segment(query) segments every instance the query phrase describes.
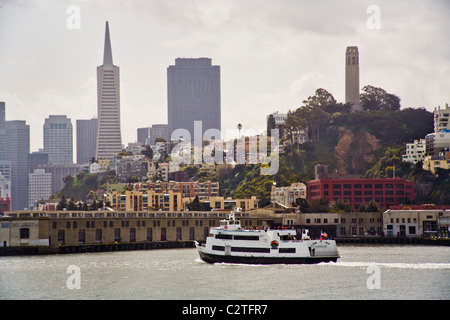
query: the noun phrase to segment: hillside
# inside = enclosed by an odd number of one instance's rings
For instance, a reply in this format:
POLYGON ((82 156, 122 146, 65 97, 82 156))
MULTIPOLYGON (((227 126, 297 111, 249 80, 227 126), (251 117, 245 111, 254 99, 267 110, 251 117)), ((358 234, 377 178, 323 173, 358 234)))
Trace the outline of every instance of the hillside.
MULTIPOLYGON (((361 100, 363 111, 351 113, 351 105, 337 102, 332 95, 323 89, 316 90, 315 94, 304 101, 302 106, 290 112, 286 121, 287 135, 283 139, 291 142, 279 157, 279 171, 273 175, 260 175, 260 165, 220 165, 215 172, 203 172, 193 165, 183 168, 193 180, 203 180, 220 181, 220 195, 238 198, 258 196, 260 207, 270 204, 270 191, 274 182, 279 186, 287 186, 295 182, 305 182, 314 178, 314 165, 319 164, 327 164, 330 172, 336 172, 343 175, 352 174, 368 177, 392 177, 394 167, 396 176, 414 180, 416 188, 416 201, 440 204, 450 204, 450 180, 448 171, 439 171, 437 175, 433 175, 421 169, 421 164, 414 166, 401 162, 401 156, 405 149, 405 144, 414 140, 424 138, 426 134, 433 132, 433 114, 422 108, 408 108, 400 109, 400 99, 394 95, 387 93, 383 89, 366 86, 361 95, 361 100), (301 129, 305 132, 309 141, 302 144, 293 143, 293 135, 301 129)), ((83 173, 74 178, 67 178, 66 185, 56 196, 84 200, 95 196, 95 191, 101 188, 104 183, 115 180, 113 175, 93 175, 83 173)), ((268 128, 273 124, 268 123, 268 128)))

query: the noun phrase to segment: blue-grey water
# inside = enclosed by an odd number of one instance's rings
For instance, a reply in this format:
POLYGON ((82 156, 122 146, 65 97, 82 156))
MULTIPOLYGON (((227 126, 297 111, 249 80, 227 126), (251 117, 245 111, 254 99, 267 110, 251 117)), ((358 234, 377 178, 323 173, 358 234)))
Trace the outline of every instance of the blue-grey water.
POLYGON ((54 255, 40 256, 0 257, 0 299, 187 299, 239 300, 256 299, 274 300, 299 299, 450 299, 450 247, 383 245, 339 245, 340 257, 337 263, 323 263, 316 265, 268 265, 206 264, 200 260, 195 249, 181 249, 54 255))

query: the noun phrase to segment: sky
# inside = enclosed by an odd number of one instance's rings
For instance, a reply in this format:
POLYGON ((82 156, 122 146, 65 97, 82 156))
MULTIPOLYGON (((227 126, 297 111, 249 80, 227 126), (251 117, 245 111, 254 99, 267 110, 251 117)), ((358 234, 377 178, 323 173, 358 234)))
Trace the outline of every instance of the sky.
POLYGON ((345 51, 347 46, 359 46, 360 86, 374 85, 400 97, 402 108, 423 107, 430 111, 450 101, 450 0, 369 1, 359 0, 188 0, 0 0, 0 101, 6 102, 6 120, 25 120, 30 126, 31 152, 43 147, 43 124, 48 115, 66 115, 71 118, 74 129, 74 153, 76 153, 76 120, 97 117, 97 90, 96 67, 102 65, 105 27, 105 22, 109 21, 114 65, 120 66, 121 121, 122 142, 126 145, 137 140, 136 128, 167 122, 167 67, 174 64, 177 57, 208 57, 221 68, 221 95, 222 133, 242 123, 243 129, 262 130, 266 128, 266 116, 276 111, 283 113, 296 109, 319 88, 327 89, 340 103, 345 100, 345 51))

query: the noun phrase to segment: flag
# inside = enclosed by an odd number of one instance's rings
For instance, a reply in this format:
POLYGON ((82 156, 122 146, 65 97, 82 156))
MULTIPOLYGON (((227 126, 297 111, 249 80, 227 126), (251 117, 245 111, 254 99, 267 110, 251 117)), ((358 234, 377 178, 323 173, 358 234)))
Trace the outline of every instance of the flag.
POLYGON ((327 233, 326 233, 322 231, 321 232, 321 237, 327 237, 327 233))

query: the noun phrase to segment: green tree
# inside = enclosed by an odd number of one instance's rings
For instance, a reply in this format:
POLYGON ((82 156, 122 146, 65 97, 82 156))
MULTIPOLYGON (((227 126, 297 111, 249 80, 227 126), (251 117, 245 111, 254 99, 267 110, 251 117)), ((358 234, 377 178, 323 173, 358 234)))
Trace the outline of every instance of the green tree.
POLYGON ((67 208, 67 202, 65 196, 63 195, 57 206, 57 210, 62 210, 67 208))
POLYGON ((374 201, 370 201, 366 206, 366 212, 379 212, 380 210, 378 206, 374 201))
POLYGON ((270 114, 267 120, 267 136, 270 137, 271 137, 271 130, 276 128, 276 124, 275 119, 273 115, 274 114, 270 114))
POLYGON ((68 210, 72 211, 77 209, 77 207, 75 203, 74 198, 72 197, 69 202, 67 208, 68 210))
POLYGON ((396 111, 400 110, 400 98, 393 94, 388 93, 384 89, 368 85, 362 88, 362 92, 363 91, 360 95, 360 103, 363 110, 368 111, 375 111, 379 110, 388 111, 396 111))

